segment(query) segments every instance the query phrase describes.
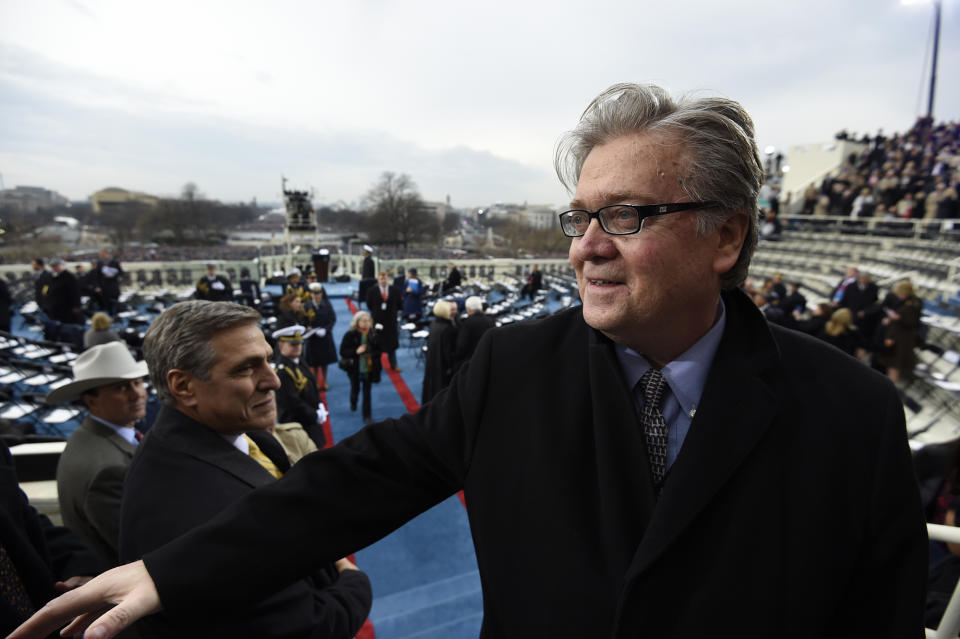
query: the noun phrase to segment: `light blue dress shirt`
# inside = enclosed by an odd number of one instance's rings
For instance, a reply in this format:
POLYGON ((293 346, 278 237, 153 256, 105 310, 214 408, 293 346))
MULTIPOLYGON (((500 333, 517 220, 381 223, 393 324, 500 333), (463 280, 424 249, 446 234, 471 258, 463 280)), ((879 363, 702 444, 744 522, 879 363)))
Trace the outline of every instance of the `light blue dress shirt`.
MULTIPOLYGON (((711 365, 722 337, 725 325, 725 308, 721 298, 718 305, 717 316, 711 329, 686 351, 667 364, 661 371, 669 388, 663 399, 662 410, 668 429, 666 464, 667 470, 671 467, 678 455, 697 410, 711 365)), ((634 389, 641 378, 651 367, 645 356, 617 343, 615 347, 617 357, 629 388, 634 389)), ((643 401, 641 392, 633 392, 634 403, 639 415, 643 401)))

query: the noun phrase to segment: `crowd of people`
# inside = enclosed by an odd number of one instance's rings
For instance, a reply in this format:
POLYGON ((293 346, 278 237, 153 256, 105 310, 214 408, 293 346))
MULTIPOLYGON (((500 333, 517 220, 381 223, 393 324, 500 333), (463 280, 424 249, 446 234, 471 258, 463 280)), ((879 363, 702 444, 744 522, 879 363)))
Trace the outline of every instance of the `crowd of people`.
POLYGON ((812 185, 804 192, 801 213, 809 215, 830 215, 863 218, 873 217, 928 220, 960 218, 960 203, 957 198, 960 187, 960 126, 958 122, 934 124, 927 118, 919 118, 913 127, 905 133, 885 137, 881 131, 875 136, 863 136, 864 149, 859 153, 850 155, 836 174, 823 180, 819 188, 812 185))
MULTIPOLYGON (((522 322, 491 331, 468 318, 458 327, 450 302, 436 302, 427 346, 434 368, 419 411, 368 425, 337 445, 293 460, 275 433, 286 382, 296 391, 312 382, 300 362, 307 326, 298 322, 274 331, 283 368, 278 370, 254 308, 198 299, 169 307, 149 326, 143 350, 149 377, 164 406, 142 443, 127 422, 141 407, 143 366, 123 359, 115 342, 93 347, 76 360, 74 388, 91 413, 137 450, 128 466, 118 525, 120 565, 48 604, 11 637, 39 639, 61 626, 104 639, 132 626, 145 636, 352 637, 370 606, 370 583, 347 556, 462 490, 483 587, 484 637, 600 637, 736 635, 748 628, 775 629, 790 637, 829 637, 848 627, 870 637, 922 636, 928 544, 901 404, 889 365, 886 378, 818 339, 781 327, 806 305, 799 288, 775 278, 751 301, 746 279, 762 222, 756 205, 764 171, 750 115, 732 99, 695 95, 675 99, 656 85, 617 84, 597 96, 557 147, 558 174, 575 196, 561 220, 582 303, 539 322, 522 322), (468 367, 448 351, 482 333, 468 367), (97 375, 99 357, 113 354, 120 379, 97 375), (98 406, 112 397, 123 410, 108 419, 98 406)), ((916 302, 907 283, 875 311, 876 286, 860 272, 849 272, 833 293, 821 330, 831 339, 871 321, 894 352, 916 302)), ((354 405, 378 375, 386 330, 361 310, 340 345, 338 363, 350 372, 354 405)), ((362 304, 391 308, 388 277, 364 266, 362 304)), ((423 284, 412 272, 401 279, 401 314, 419 316, 423 284)), ((307 300, 292 277, 287 320, 299 321, 307 300)))
POLYGON ((914 350, 919 343, 922 327, 920 319, 923 307, 922 300, 916 295, 909 279, 898 280, 883 297, 869 272, 852 265, 831 291, 830 300, 807 308, 807 300, 800 292, 801 282, 789 282, 789 292, 780 272, 758 285, 750 278, 745 283, 745 289, 770 322, 814 336, 886 373, 893 382, 899 382, 904 375, 911 375, 916 362, 914 350))

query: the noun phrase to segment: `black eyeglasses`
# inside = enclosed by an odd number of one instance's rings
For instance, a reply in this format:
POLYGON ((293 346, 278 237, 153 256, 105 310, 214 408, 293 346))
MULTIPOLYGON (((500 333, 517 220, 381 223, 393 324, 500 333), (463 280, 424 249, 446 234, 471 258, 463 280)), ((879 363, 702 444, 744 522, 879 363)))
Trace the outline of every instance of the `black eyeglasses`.
POLYGON ((603 207, 595 211, 579 209, 569 210, 559 215, 560 224, 565 235, 569 237, 579 237, 585 234, 592 219, 597 218, 601 227, 607 234, 620 235, 636 234, 642 230, 644 220, 649 217, 684 211, 719 207, 721 203, 714 201, 693 202, 645 205, 616 204, 603 207))

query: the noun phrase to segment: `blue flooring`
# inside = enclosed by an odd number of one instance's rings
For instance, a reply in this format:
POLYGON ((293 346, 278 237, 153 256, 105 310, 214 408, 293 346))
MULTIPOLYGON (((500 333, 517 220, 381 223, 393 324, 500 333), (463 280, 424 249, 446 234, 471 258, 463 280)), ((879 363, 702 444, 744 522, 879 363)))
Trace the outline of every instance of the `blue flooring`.
MULTIPOLYGON (((465 509, 455 495, 412 520, 391 534, 356 554, 357 563, 370 577, 375 595, 371 616, 377 639, 475 639, 479 634, 482 618, 482 601, 479 576, 465 509)), ((364 426, 360 411, 351 412, 349 406, 349 379, 345 373, 332 364, 328 369, 330 389, 326 394, 334 441, 340 441, 364 426)), ((372 415, 375 420, 404 415, 407 410, 389 377, 384 372, 380 383, 373 385, 371 393, 372 415)), ((416 356, 418 344, 411 344, 402 331, 397 356, 401 375, 414 397, 419 403, 424 369, 416 356)), ((338 317, 333 333, 338 346, 352 318, 345 299, 331 294, 331 300, 338 317)))

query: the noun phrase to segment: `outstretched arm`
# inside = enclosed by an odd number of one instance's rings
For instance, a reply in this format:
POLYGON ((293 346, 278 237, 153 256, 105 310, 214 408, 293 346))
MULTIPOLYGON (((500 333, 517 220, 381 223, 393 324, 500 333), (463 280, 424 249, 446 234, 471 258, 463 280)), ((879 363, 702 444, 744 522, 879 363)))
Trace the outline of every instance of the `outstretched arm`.
POLYGON ((63 634, 67 635, 85 632, 86 639, 107 639, 133 624, 137 619, 161 610, 161 603, 154 583, 141 560, 133 563, 120 566, 100 575, 86 584, 52 600, 10 635, 7 639, 42 639, 65 624, 69 623, 63 634))

